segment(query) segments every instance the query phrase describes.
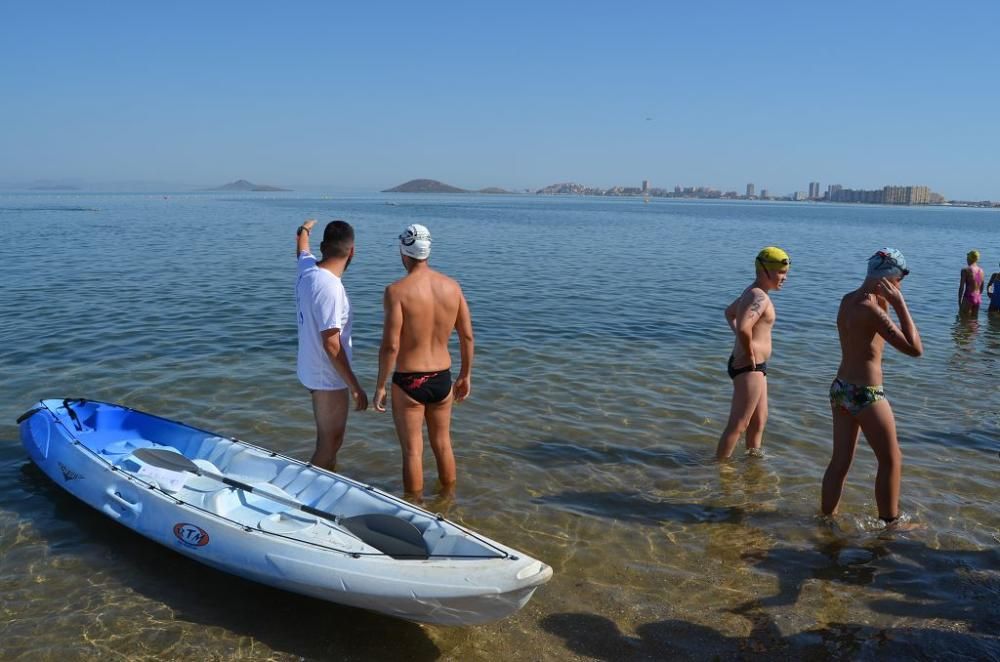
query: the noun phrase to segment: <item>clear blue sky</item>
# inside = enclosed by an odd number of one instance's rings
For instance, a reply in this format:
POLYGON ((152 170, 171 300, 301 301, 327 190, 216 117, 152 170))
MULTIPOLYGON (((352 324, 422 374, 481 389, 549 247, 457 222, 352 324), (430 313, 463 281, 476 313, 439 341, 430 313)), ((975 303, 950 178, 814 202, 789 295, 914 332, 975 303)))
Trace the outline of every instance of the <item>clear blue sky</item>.
POLYGON ((777 194, 806 189, 810 180, 856 187, 924 183, 952 198, 1000 199, 1000 49, 996 36, 1000 2, 855 2, 549 3, 369 2, 59 2, 12 0, 0 4, 0 181, 73 178, 94 182, 143 180, 211 186, 241 177, 257 182, 376 190, 422 176, 466 187, 538 187, 565 180, 596 186, 635 185, 645 177, 655 186, 704 185, 741 190, 750 181, 777 194))

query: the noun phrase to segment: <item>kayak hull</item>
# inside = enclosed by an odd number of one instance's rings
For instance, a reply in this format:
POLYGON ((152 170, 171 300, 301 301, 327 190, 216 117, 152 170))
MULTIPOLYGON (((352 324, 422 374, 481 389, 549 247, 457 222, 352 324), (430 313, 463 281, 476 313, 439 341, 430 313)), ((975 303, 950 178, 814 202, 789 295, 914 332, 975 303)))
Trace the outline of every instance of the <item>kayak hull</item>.
POLYGON ((340 604, 357 607, 416 622, 450 625, 472 625, 501 619, 519 610, 552 575, 552 568, 524 554, 450 522, 374 488, 243 442, 112 404, 87 401, 42 400, 21 423, 21 440, 32 461, 61 488, 115 521, 160 544, 210 567, 267 585, 340 604), (271 493, 323 511, 351 516, 375 513, 397 517, 413 524, 427 542, 428 558, 394 558, 374 548, 331 519, 312 515, 267 497, 271 493), (158 473, 135 461, 134 449, 151 447, 183 456, 255 487, 252 494, 203 476, 158 473))

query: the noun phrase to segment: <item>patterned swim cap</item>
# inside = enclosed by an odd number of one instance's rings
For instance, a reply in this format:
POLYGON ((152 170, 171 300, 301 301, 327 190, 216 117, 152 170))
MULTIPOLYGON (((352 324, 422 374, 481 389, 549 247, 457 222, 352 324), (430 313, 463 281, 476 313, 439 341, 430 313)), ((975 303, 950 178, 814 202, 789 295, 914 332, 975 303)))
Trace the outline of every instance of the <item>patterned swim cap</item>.
POLYGON ((887 247, 878 251, 868 260, 867 275, 870 277, 901 277, 909 274, 905 257, 899 250, 887 247))
POLYGON ((431 235, 429 231, 425 226, 418 224, 412 224, 407 227, 402 234, 399 235, 400 247, 400 252, 405 255, 418 260, 425 260, 429 257, 431 250, 431 235))
POLYGON ((980 258, 980 252, 977 250, 972 250, 967 253, 967 260, 969 264, 977 263, 980 258))

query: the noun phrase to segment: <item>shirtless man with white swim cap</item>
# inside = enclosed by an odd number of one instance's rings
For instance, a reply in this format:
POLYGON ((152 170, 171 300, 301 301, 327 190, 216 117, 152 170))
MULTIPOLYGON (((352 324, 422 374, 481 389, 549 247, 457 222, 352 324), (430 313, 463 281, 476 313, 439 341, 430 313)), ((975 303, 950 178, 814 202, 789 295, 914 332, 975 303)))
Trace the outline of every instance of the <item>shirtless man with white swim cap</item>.
POLYGON ((408 498, 419 500, 423 491, 423 425, 426 420, 430 444, 435 456, 440 483, 445 492, 451 492, 457 479, 450 434, 450 421, 453 401, 462 401, 470 395, 474 344, 471 316, 461 288, 455 280, 432 269, 427 262, 431 251, 431 235, 426 227, 413 223, 399 236, 401 261, 408 274, 387 287, 384 296, 384 324, 374 402, 377 411, 385 411, 387 380, 392 377, 392 414, 403 455, 404 490, 408 498), (447 346, 453 330, 457 330, 460 344, 461 366, 457 379, 452 386, 451 357, 447 346))

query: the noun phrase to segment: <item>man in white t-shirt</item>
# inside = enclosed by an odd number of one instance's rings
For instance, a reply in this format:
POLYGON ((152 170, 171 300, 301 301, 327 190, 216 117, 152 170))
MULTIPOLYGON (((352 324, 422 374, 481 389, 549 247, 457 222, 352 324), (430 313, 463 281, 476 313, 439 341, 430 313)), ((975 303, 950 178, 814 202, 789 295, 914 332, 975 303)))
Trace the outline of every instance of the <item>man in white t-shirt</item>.
POLYGON ((318 261, 310 252, 309 237, 316 220, 308 220, 297 229, 297 268, 296 297, 298 324, 298 346, 297 375, 302 384, 310 390, 317 429, 316 449, 311 460, 312 465, 334 471, 338 452, 343 442, 350 402, 354 400, 356 410, 366 410, 368 399, 353 371, 351 363, 352 308, 341 279, 354 254, 354 232, 352 226, 341 220, 333 220, 326 226, 320 248, 322 259, 318 261))

